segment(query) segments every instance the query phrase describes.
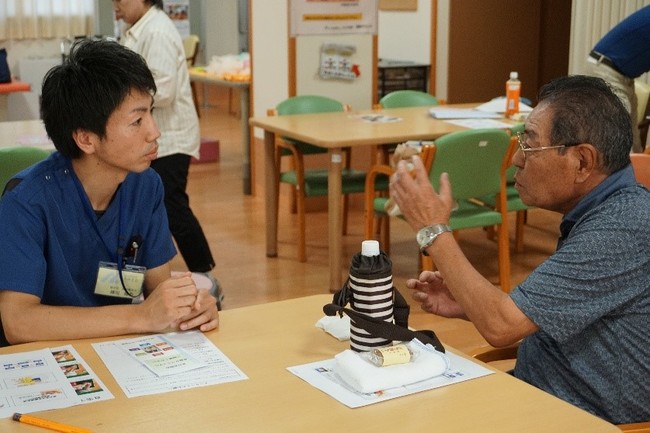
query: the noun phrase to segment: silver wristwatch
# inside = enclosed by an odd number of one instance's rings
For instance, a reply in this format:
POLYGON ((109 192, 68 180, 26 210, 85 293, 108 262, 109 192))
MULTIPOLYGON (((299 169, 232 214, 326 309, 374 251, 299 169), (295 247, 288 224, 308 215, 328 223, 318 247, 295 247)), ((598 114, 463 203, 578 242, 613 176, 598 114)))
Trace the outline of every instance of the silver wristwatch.
POLYGON ((448 225, 442 224, 436 224, 431 226, 427 226, 419 230, 416 236, 416 239, 419 245, 421 253, 425 256, 429 254, 426 251, 427 248, 432 245, 436 238, 441 234, 445 232, 452 232, 452 229, 448 225))

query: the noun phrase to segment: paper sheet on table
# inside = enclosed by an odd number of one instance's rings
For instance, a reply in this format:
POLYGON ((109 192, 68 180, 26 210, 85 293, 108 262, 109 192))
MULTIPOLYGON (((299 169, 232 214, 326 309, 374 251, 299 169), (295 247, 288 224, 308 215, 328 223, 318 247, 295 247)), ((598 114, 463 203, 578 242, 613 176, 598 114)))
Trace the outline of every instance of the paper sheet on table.
POLYGON ((506 129, 510 128, 514 125, 508 123, 492 119, 454 119, 452 120, 446 120, 447 123, 455 124, 466 128, 473 129, 482 129, 487 128, 506 129))
POLYGON ((435 107, 428 109, 431 116, 437 119, 493 119, 502 118, 503 116, 494 112, 487 112, 481 111, 471 108, 446 108, 443 106, 439 107, 435 107))
POLYGON ((450 361, 450 367, 443 375, 409 385, 390 389, 375 393, 367 394, 358 393, 345 384, 343 380, 335 374, 335 359, 330 359, 317 362, 286 368, 292 373, 316 388, 332 397, 341 403, 351 408, 356 408, 424 391, 470 380, 493 374, 494 372, 472 361, 447 351, 447 356, 450 361))
POLYGON ((74 349, 71 345, 54 348, 49 348, 0 356, 0 418, 11 417, 15 412, 26 413, 61 408, 115 398, 74 349))
POLYGON ((197 331, 164 334, 165 339, 206 366, 167 376, 158 376, 141 363, 135 360, 121 347, 121 343, 129 340, 118 340, 92 344, 94 348, 128 398, 212 385, 249 379, 246 375, 202 333, 197 331))
MULTIPOLYGON (((476 107, 475 109, 482 112, 495 113, 504 113, 506 106, 506 97, 498 97, 491 100, 476 107)), ((531 112, 533 108, 525 104, 520 101, 519 106, 519 112, 524 113, 531 112)))
POLYGON ((125 340, 121 340, 118 344, 130 357, 146 367, 158 376, 167 376, 175 374, 187 372, 204 366, 207 364, 198 360, 170 342, 163 335, 153 335, 125 340))

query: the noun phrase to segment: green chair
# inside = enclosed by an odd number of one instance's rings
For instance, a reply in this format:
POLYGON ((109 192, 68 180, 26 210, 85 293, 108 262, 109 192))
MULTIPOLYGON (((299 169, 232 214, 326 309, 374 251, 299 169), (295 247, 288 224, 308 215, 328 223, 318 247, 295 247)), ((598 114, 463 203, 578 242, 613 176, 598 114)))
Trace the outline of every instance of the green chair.
POLYGON ((0 148, 0 193, 4 193, 5 187, 8 181, 14 177, 17 173, 30 166, 48 157, 51 153, 44 149, 29 147, 16 146, 14 147, 6 147, 0 148))
MULTIPOLYGON (((286 170, 279 169, 279 176, 276 186, 276 195, 279 195, 279 186, 282 182, 293 186, 295 211, 298 215, 298 257, 301 262, 306 262, 305 213, 305 197, 328 196, 328 167, 305 169, 304 157, 310 155, 327 153, 328 149, 284 137, 276 139, 276 167, 282 167, 281 162, 283 158, 290 159, 290 167, 286 170)), ((338 101, 327 97, 314 95, 303 95, 289 98, 278 104, 274 109, 268 110, 268 115, 298 115, 310 113, 322 113, 347 111, 348 107, 338 101)), ((360 193, 364 192, 366 175, 365 171, 351 169, 351 148, 343 148, 344 162, 342 173, 343 213, 343 233, 347 233, 348 194, 355 193, 360 193)), ((388 179, 379 179, 378 189, 386 190, 388 186, 388 179)))
MULTIPOLYGON (((521 123, 514 126, 510 129, 511 137, 511 144, 504 167, 506 179, 506 204, 508 212, 516 212, 515 235, 515 246, 514 250, 518 253, 523 252, 524 246, 524 226, 527 221, 527 212, 531 207, 523 203, 515 186, 514 176, 517 168, 512 164, 512 158, 514 154, 518 149, 518 143, 516 134, 524 131, 525 124, 521 123)), ((479 198, 479 200, 491 208, 496 208, 497 202, 497 197, 493 195, 479 198)))
MULTIPOLYGON (((510 289, 510 264, 507 211, 505 209, 505 180, 502 165, 510 144, 510 137, 505 131, 496 129, 461 130, 438 138, 434 143, 435 151, 429 175, 430 182, 438 191, 440 175, 444 172, 448 173, 452 186, 453 195, 458 204, 457 208, 452 212, 449 224, 454 231, 470 228, 498 226, 498 254, 500 286, 507 293, 510 289), (498 195, 500 204, 499 209, 492 209, 476 202, 476 197, 498 195)), ((376 172, 380 172, 383 165, 369 171, 366 188, 365 239, 371 239, 375 237, 374 217, 384 220, 384 227, 388 227, 389 218, 384 209, 387 197, 377 197, 372 188, 372 178, 376 172)), ((389 248, 389 238, 380 234, 380 240, 385 251, 389 248)), ((425 260, 422 269, 433 268, 425 260)), ((386 233, 390 230, 382 230, 386 233)))
MULTIPOLYGON (((383 96, 375 107, 375 109, 387 108, 386 109, 396 108, 419 107, 434 106, 439 104, 438 99, 434 96, 425 92, 413 90, 398 90, 389 93, 383 96)), ((393 153, 398 143, 392 143, 375 147, 372 157, 371 165, 379 164, 388 164, 390 154, 393 153)))
POLYGON ((422 106, 434 106, 439 104, 438 99, 434 96, 425 92, 413 90, 399 90, 388 93, 380 99, 379 103, 382 108, 400 108, 422 106))

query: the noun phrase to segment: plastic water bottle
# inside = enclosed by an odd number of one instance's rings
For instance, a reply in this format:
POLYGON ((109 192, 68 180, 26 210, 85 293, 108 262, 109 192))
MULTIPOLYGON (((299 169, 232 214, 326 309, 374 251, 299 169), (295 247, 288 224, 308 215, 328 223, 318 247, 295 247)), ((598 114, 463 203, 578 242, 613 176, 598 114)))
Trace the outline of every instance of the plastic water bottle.
POLYGON ((506 84, 506 102, 505 117, 509 118, 518 113, 519 111, 519 104, 521 87, 521 83, 518 77, 518 73, 514 71, 510 73, 510 77, 506 84))

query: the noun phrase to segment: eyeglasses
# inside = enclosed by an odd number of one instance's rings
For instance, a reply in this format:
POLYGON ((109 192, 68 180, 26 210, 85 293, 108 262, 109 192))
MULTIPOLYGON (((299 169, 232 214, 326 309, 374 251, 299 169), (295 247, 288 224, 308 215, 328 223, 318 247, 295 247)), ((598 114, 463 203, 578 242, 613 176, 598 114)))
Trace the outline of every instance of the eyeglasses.
POLYGON ((546 146, 536 147, 532 147, 527 144, 527 133, 524 131, 516 134, 518 142, 519 147, 523 154, 525 159, 527 153, 530 152, 542 151, 543 150, 564 148, 574 146, 581 143, 573 143, 560 145, 546 146))

